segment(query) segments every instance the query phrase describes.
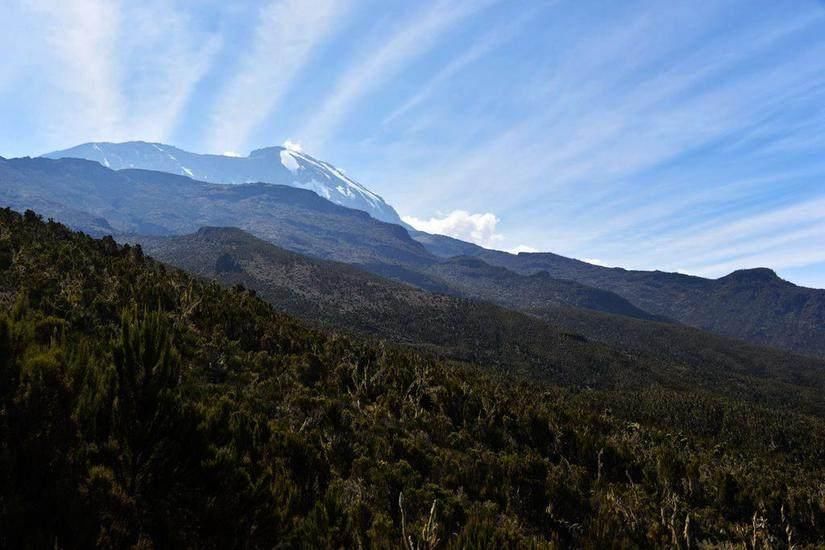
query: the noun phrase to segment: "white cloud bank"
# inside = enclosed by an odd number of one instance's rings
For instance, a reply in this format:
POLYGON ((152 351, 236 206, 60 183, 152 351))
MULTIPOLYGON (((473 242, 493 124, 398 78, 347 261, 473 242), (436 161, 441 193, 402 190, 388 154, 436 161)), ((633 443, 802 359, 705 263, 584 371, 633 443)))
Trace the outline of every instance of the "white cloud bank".
POLYGON ((445 235, 474 243, 486 247, 492 247, 504 238, 495 231, 500 220, 495 214, 489 212, 485 213, 472 213, 462 210, 455 210, 445 216, 439 218, 433 217, 427 220, 405 215, 402 220, 418 230, 430 233, 445 235))

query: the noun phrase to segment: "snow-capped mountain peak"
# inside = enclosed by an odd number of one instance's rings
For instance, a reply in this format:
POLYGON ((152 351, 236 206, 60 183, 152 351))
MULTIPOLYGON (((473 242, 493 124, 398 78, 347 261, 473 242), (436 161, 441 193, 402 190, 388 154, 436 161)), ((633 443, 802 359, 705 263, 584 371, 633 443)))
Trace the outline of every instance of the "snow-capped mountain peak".
POLYGON ((100 142, 86 144, 44 155, 50 158, 80 158, 96 161, 114 170, 136 168, 173 173, 212 183, 235 184, 258 182, 281 184, 311 190, 334 203, 367 212, 376 219, 393 223, 402 223, 396 211, 380 197, 331 164, 314 158, 296 147, 275 146, 254 150, 248 156, 195 154, 166 144, 141 142, 111 143, 100 142))

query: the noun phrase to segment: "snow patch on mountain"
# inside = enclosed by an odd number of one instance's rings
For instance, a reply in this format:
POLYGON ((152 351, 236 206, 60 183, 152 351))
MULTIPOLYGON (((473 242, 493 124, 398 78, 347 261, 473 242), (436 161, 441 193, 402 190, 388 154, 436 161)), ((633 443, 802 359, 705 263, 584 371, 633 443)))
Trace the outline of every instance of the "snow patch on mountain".
POLYGON ((345 184, 346 187, 349 191, 348 196, 354 196, 353 192, 356 193, 374 208, 379 208, 379 203, 383 203, 383 199, 348 177, 343 172, 326 162, 317 160, 309 156, 293 150, 291 154, 303 160, 307 163, 314 166, 324 173, 328 180, 337 179, 345 184))
POLYGON ((308 189, 337 204, 367 212, 374 218, 391 223, 403 224, 396 211, 380 197, 331 164, 317 159, 304 152, 300 144, 287 140, 283 146, 269 147, 253 151, 247 156, 241 156, 235 153, 220 155, 213 154, 205 155, 193 153, 166 144, 139 142, 113 143, 90 143, 45 155, 51 158, 73 157, 96 161, 114 170, 133 168, 168 172, 212 183, 231 184, 242 184, 252 182, 272 183, 308 189))
POLYGON ((299 153, 303 151, 303 148, 300 143, 295 142, 289 139, 288 139, 283 143, 283 147, 291 151, 299 152, 299 153))
POLYGON ((300 166, 294 157, 289 151, 285 149, 280 152, 280 159, 283 166, 292 172, 296 172, 300 167, 300 166))

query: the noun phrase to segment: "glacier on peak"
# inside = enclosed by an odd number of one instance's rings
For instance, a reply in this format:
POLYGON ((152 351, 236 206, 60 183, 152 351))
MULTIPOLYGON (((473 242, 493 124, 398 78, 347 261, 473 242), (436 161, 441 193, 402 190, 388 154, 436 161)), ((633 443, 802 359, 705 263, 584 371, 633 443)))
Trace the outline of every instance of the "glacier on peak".
POLYGON ((257 149, 244 156, 237 154, 197 154, 166 144, 135 141, 122 143, 95 142, 43 155, 49 158, 80 158, 98 162, 114 170, 133 168, 168 172, 211 183, 232 184, 242 184, 250 182, 264 182, 308 189, 337 204, 364 211, 379 220, 403 225, 398 213, 378 195, 365 187, 328 162, 317 159, 304 152, 299 144, 288 141, 284 145, 257 149))

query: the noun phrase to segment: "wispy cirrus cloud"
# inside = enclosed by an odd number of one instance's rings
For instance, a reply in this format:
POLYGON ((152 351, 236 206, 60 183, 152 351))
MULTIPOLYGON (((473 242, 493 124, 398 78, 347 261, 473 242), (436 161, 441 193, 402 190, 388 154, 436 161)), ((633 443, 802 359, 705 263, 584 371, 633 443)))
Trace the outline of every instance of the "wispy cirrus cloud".
MULTIPOLYGON (((754 18, 717 33, 713 26, 724 19, 715 8, 691 14, 692 24, 681 28, 676 19, 654 7, 614 32, 588 35, 583 47, 557 42, 557 59, 548 66, 543 104, 526 118, 461 151, 443 144, 431 150, 426 165, 415 165, 410 175, 393 175, 401 190, 407 211, 457 207, 478 210, 494 205, 508 224, 538 228, 540 247, 576 256, 598 257, 613 265, 648 268, 683 268, 714 276, 727 267, 762 262, 778 268, 825 260, 811 249, 811 240, 822 236, 815 219, 794 217, 804 211, 814 217, 820 204, 813 180, 825 178, 823 164, 813 161, 825 115, 825 76, 820 59, 825 58, 824 11, 811 9, 765 18, 754 18), (770 212, 781 211, 790 196, 802 201, 798 208, 783 216, 765 218, 770 212), (740 234, 721 230, 736 218, 755 220, 754 225, 738 226, 740 234), (766 231, 750 230, 769 219, 774 220, 766 231), (792 154, 799 160, 782 166, 792 154), (704 226, 711 233, 700 239, 704 226)), ((511 231, 518 243, 529 230, 511 231)))
POLYGON ((363 60, 348 68, 332 87, 332 92, 322 103, 311 118, 296 135, 314 151, 321 150, 323 145, 338 128, 356 103, 369 93, 380 87, 387 79, 401 71, 405 64, 435 47, 449 29, 467 17, 493 4, 498 0, 475 0, 464 2, 455 2, 447 0, 439 0, 422 10, 399 31, 388 38, 383 46, 363 60))
POLYGON ((276 107, 285 94, 297 75, 309 62, 314 51, 336 28, 336 19, 342 16, 350 3, 346 0, 274 0, 260 10, 249 51, 242 53, 235 73, 227 83, 217 100, 211 116, 212 124, 206 143, 211 150, 220 151, 228 147, 236 149, 245 147, 250 134, 276 107))
MULTIPOLYGON (((658 239, 658 244, 677 253, 686 269, 701 274, 720 274, 731 268, 770 265, 777 267, 794 267, 812 262, 825 261, 825 249, 811 244, 825 241, 825 195, 820 197, 730 220, 717 220, 706 224, 703 230, 658 239), (759 263, 770 257, 776 257, 772 262, 759 263)), ((668 258, 672 264, 675 258, 668 258)))
MULTIPOLYGON (((737 40, 746 45, 729 54, 731 36, 708 44, 673 61, 670 51, 643 47, 644 54, 624 63, 628 50, 644 43, 662 21, 646 12, 639 22, 631 22, 621 30, 588 43, 585 51, 571 58, 564 57, 559 67, 553 67, 542 109, 471 150, 453 156, 452 163, 437 166, 439 188, 460 194, 465 181, 484 182, 491 192, 501 178, 508 181, 508 200, 512 203, 528 195, 533 201, 537 191, 547 193, 572 182, 616 179, 666 161, 697 146, 732 133, 745 131, 772 111, 783 107, 794 92, 807 89, 821 72, 814 60, 824 53, 820 47, 798 52, 799 62, 761 68, 733 78, 724 74, 752 56, 761 55, 778 39, 822 19, 820 14, 802 16, 782 25, 773 25, 769 32, 754 29, 737 40), (503 159, 522 159, 517 167, 504 163, 503 159), (552 173, 552 180, 536 186, 546 173, 552 173), (775 82, 784 83, 778 91, 775 82)), ((701 35, 681 33, 667 46, 677 51, 700 39, 701 35)))
POLYGON ((117 131, 123 112, 123 95, 119 86, 117 55, 117 31, 121 23, 121 14, 118 3, 101 0, 68 0, 57 4, 41 0, 18 3, 20 15, 33 14, 37 20, 36 28, 28 30, 45 45, 44 49, 30 46, 29 53, 39 58, 44 66, 48 63, 50 72, 46 77, 50 85, 60 92, 49 97, 47 116, 48 133, 58 139, 72 132, 80 135, 101 138, 112 135, 117 131), (57 63, 49 63, 44 58, 56 57, 57 63))
POLYGON ((416 93, 383 119, 383 124, 387 124, 409 112, 427 100, 441 86, 457 75, 468 66, 478 61, 501 45, 514 38, 521 27, 534 13, 536 9, 527 9, 502 28, 495 28, 477 40, 466 50, 443 67, 426 82, 421 85, 416 93))
POLYGON ((201 29, 194 24, 191 14, 180 9, 171 9, 167 0, 144 0, 138 4, 131 3, 123 7, 122 25, 119 46, 121 66, 128 67, 128 76, 121 73, 121 88, 128 91, 128 121, 124 125, 130 136, 153 141, 167 141, 179 123, 181 115, 191 100, 195 87, 212 66, 216 56, 223 44, 223 38, 218 33, 201 29))
POLYGON ((40 0, 14 1, 6 13, 14 23, 26 22, 25 35, 15 35, 15 48, 21 51, 21 57, 10 55, 10 59, 25 60, 27 67, 15 71, 16 81, 10 83, 21 102, 33 115, 28 122, 36 121, 31 131, 41 134, 41 140, 50 147, 63 146, 89 140, 167 139, 177 123, 180 114, 190 99, 194 87, 207 70, 220 44, 219 36, 193 27, 188 14, 179 7, 159 0, 149 0, 139 3, 116 0, 68 0, 57 3, 40 0), (33 85, 39 93, 35 96, 26 98, 26 90, 33 85))

